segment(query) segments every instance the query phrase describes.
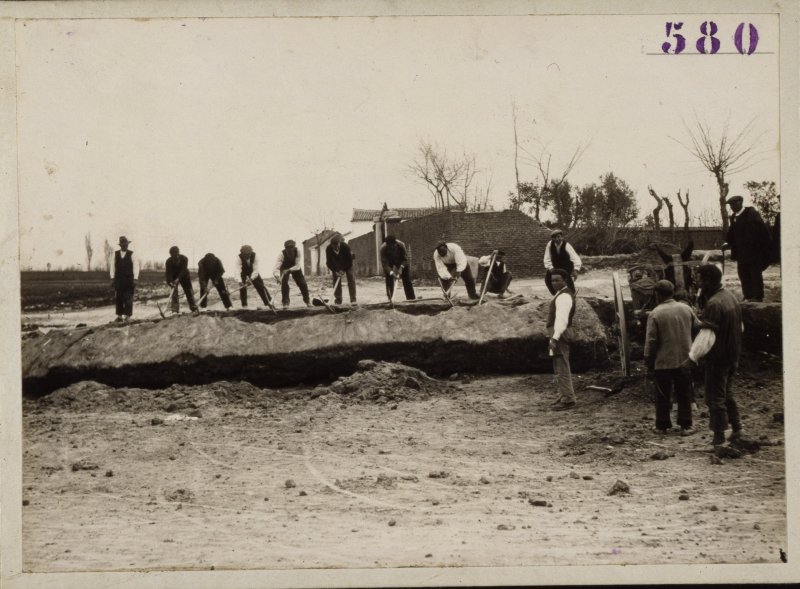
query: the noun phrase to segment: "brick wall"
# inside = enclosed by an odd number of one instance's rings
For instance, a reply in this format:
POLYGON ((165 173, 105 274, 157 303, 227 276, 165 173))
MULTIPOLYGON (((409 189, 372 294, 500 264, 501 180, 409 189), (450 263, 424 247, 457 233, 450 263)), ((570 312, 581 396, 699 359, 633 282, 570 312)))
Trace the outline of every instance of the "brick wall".
MULTIPOLYGON (((544 276, 543 261, 544 249, 549 239, 549 230, 519 211, 506 210, 469 213, 451 211, 438 213, 396 224, 389 230, 408 247, 412 277, 436 279, 432 255, 436 244, 441 240, 458 243, 468 255, 479 257, 488 254, 496 247, 506 251, 506 261, 511 272, 517 276, 544 276)), ((348 241, 355 256, 356 273, 360 276, 372 276, 381 273, 376 263, 374 233, 369 233, 348 241)))

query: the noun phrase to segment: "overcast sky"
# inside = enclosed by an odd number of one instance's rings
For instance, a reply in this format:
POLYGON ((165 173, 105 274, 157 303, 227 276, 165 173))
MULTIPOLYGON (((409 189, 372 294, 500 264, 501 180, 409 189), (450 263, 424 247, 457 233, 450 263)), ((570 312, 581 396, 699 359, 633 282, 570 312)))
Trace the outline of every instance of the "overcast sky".
MULTIPOLYGON (((695 46, 703 16, 620 16, 241 19, 49 20, 20 22, 17 29, 19 186, 22 267, 85 265, 84 234, 91 233, 98 264, 104 238, 114 244, 123 233, 142 259, 165 260, 169 246, 177 243, 193 262, 210 250, 231 266, 241 244, 248 243, 271 262, 286 239, 305 240, 315 222, 324 217, 346 232, 352 208, 431 206, 433 200, 407 170, 421 139, 433 141, 453 153, 475 153, 484 184, 492 176, 492 205, 503 209, 515 184, 511 100, 517 101, 520 139, 530 152, 539 153, 538 139, 548 144, 557 171, 580 143, 592 142, 569 179, 575 186, 589 183, 610 170, 631 184, 643 209, 653 209, 648 184, 664 195, 690 189, 693 214, 715 219, 716 181, 671 137, 687 140, 682 121, 699 117, 719 130, 727 118, 734 133, 755 117, 761 155, 749 170, 729 177, 732 193, 742 192, 745 180, 779 180, 778 21, 774 15, 750 15, 760 36, 757 55, 741 56, 734 49, 733 34, 742 17, 718 16, 720 55, 698 55, 695 46), (660 55, 667 20, 683 20, 687 44, 682 56, 660 55)), ((533 181, 536 169, 523 162, 521 179, 533 181)))

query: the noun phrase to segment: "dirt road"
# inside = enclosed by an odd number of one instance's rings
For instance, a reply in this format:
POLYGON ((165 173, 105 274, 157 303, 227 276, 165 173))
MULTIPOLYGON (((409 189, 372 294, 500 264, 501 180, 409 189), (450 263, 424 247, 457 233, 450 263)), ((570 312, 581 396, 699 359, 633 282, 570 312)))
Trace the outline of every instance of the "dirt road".
POLYGON ((549 375, 480 378, 469 382, 434 382, 398 372, 403 386, 379 388, 357 378, 328 388, 271 391, 240 382, 145 391, 82 383, 24 405, 23 568, 34 571, 157 569, 460 566, 570 564, 779 562, 779 548, 786 549, 786 510, 783 445, 775 445, 783 436, 780 368, 767 360, 749 362, 737 384, 747 432, 763 443, 760 451, 712 465, 705 417, 695 416, 700 433, 692 437, 654 435, 652 402, 638 385, 610 398, 581 388, 609 376, 589 373, 577 378, 579 407, 572 412, 552 413, 549 375), (608 495, 617 480, 627 484, 630 492, 608 495))

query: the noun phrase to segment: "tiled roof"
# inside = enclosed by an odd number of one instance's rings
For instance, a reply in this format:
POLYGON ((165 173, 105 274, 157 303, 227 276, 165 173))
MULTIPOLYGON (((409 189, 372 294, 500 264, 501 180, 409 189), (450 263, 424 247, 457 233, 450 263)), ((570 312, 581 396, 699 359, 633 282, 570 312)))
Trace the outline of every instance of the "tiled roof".
MULTIPOLYGON (((438 209, 429 207, 427 208, 390 208, 389 210, 398 213, 403 220, 418 218, 438 212, 438 209)), ((373 219, 381 214, 381 209, 358 209, 354 208, 351 220, 351 222, 368 221, 373 221, 373 219)))

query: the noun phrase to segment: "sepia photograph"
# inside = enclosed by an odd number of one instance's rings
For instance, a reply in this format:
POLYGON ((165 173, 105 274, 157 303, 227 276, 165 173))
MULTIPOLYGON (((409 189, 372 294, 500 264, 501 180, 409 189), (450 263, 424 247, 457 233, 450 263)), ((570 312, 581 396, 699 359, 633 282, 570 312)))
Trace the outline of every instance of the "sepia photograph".
POLYGON ((134 586, 405 586, 593 583, 647 569, 646 582, 788 581, 796 573, 796 451, 791 430, 792 319, 781 312, 797 291, 796 211, 790 194, 797 191, 797 6, 755 1, 670 10, 668 2, 641 9, 630 3, 450 3, 180 4, 137 2, 9 3, 0 14, 3 158, 4 391, 1 577, 12 587, 100 585, 121 582, 134 586), (787 206, 789 231, 781 233, 782 207, 787 206))

